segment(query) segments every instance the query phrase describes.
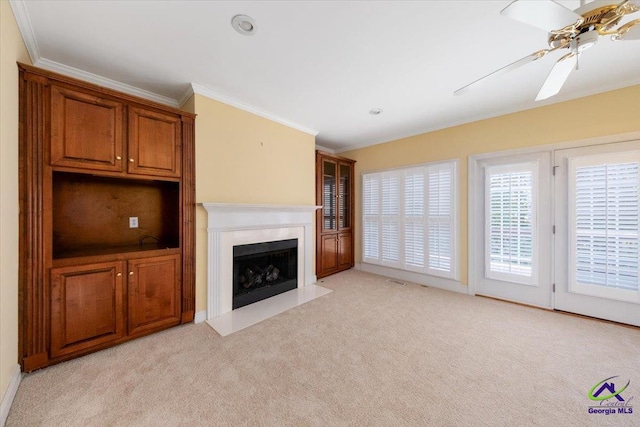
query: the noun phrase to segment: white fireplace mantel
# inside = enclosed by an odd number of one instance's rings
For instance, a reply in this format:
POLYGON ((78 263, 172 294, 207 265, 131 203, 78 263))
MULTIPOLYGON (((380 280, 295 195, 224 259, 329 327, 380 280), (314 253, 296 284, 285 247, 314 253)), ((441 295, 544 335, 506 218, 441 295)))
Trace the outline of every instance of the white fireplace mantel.
POLYGON ((232 279, 233 246, 238 245, 294 238, 298 238, 298 259, 304 261, 298 263, 298 288, 317 282, 313 272, 312 257, 314 245, 313 238, 313 221, 315 213, 322 206, 308 205, 270 205, 214 203, 202 203, 208 214, 208 243, 207 266, 208 273, 207 286, 207 318, 211 319, 231 311, 233 287, 232 279))

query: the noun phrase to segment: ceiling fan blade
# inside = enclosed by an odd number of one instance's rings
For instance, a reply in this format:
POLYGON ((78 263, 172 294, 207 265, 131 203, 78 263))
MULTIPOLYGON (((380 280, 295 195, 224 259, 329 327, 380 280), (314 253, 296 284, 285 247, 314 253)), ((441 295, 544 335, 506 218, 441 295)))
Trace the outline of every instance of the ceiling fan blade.
POLYGON ((640 40, 640 19, 636 19, 638 20, 631 21, 618 29, 618 35, 611 36, 613 40, 640 40))
POLYGON ((557 94, 560 90, 569 76, 571 72, 577 64, 578 54, 571 52, 558 60, 547 77, 535 100, 537 101, 546 99, 557 94))
POLYGON ((580 15, 569 9, 551 0, 539 0, 533 1, 515 0, 500 12, 500 14, 525 23, 545 30, 549 32, 562 29, 583 19, 580 15))
POLYGON ((489 77, 505 73, 516 69, 528 63, 532 62, 545 56, 550 50, 548 49, 544 49, 533 53, 521 59, 499 69, 459 89, 454 92, 454 95, 460 95, 464 93, 482 83, 489 77))

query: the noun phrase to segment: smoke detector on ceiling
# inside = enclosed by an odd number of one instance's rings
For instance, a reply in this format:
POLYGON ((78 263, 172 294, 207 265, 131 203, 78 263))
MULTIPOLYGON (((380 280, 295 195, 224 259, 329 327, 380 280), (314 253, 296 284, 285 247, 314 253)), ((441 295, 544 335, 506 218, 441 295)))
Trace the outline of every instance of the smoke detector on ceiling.
POLYGON ((257 30, 257 27, 254 19, 249 16, 240 14, 233 17, 231 23, 233 28, 239 33, 247 36, 254 35, 257 30))

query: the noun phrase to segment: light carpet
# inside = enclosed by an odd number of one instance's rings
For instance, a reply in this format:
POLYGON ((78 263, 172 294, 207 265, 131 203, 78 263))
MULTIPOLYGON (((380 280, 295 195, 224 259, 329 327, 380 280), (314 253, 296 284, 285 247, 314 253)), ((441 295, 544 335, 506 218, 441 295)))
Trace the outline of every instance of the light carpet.
POLYGON ((182 425, 259 426, 539 426, 640 425, 640 333, 638 329, 410 284, 403 286, 379 276, 351 270, 326 278, 318 283, 334 292, 223 338, 206 324, 185 325, 29 374, 23 380, 6 423, 10 426, 178 426, 182 425), (588 407, 594 404, 586 395, 597 382, 616 375, 619 387, 630 380, 630 385, 622 394, 629 404, 638 403, 631 415, 588 414, 588 407))

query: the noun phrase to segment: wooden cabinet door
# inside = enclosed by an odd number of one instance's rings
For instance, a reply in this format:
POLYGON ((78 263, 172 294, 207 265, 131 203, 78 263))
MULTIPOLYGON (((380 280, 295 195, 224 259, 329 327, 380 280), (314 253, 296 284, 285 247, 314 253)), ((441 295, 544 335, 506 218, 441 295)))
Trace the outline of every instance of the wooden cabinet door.
POLYGON ((180 324, 181 294, 181 255, 176 255, 162 256, 128 261, 128 331, 130 335, 141 333, 160 327, 180 324))
POLYGON ((353 254, 352 241, 352 235, 350 231, 346 233, 339 233, 338 238, 338 267, 340 270, 347 269, 352 267, 353 254))
POLYGON ((130 107, 129 112, 129 139, 127 169, 128 173, 169 177, 180 177, 181 171, 181 122, 179 117, 151 111, 140 108, 130 107))
POLYGON ((120 339, 124 334, 123 291, 123 271, 124 263, 119 261, 51 269, 51 336, 50 357, 54 358, 120 339))
POLYGON ((122 157, 123 153, 123 105, 115 101, 61 87, 51 86, 51 137, 50 164, 56 166, 64 166, 95 170, 116 171, 123 171, 122 157))
POLYGON ((321 258, 320 263, 321 271, 316 274, 321 277, 334 272, 338 267, 338 242, 336 233, 330 235, 325 235, 321 236, 321 251, 319 255, 321 258))

